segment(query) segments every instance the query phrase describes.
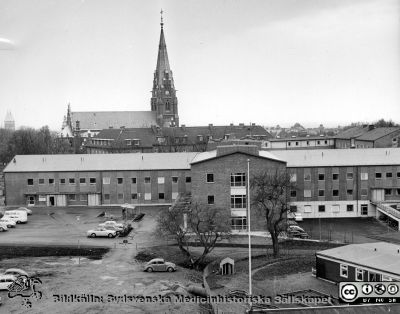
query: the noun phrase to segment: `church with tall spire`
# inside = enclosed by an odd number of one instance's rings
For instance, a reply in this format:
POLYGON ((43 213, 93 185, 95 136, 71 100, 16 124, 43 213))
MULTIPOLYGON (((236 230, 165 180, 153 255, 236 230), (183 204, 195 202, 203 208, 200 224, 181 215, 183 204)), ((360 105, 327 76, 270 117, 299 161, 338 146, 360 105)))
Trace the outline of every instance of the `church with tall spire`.
POLYGON ((161 30, 159 43, 156 69, 154 74, 151 103, 151 111, 156 113, 157 124, 162 127, 179 126, 178 105, 174 83, 173 74, 170 68, 164 32, 164 24, 162 15, 163 11, 161 9, 161 30))
POLYGON ((68 106, 67 115, 65 116, 60 134, 61 137, 69 137, 78 134, 83 137, 89 137, 94 136, 104 129, 137 128, 172 127, 179 127, 178 102, 173 77, 169 62, 164 32, 163 11, 161 11, 161 27, 156 68, 154 75, 150 111, 109 111, 81 112, 71 111, 70 103, 68 106))

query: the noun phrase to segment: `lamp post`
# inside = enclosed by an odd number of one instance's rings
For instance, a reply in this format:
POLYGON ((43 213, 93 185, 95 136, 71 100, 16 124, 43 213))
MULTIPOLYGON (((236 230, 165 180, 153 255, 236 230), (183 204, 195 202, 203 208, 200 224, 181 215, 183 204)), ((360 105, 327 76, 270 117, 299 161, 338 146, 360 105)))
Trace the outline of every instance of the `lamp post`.
MULTIPOLYGON (((252 270, 251 257, 251 230, 250 205, 250 159, 247 159, 247 214, 248 234, 248 244, 249 258, 248 256, 249 262, 249 292, 250 298, 252 295, 252 283, 251 274, 252 270)), ((250 301, 250 307, 251 305, 251 299, 250 301)))

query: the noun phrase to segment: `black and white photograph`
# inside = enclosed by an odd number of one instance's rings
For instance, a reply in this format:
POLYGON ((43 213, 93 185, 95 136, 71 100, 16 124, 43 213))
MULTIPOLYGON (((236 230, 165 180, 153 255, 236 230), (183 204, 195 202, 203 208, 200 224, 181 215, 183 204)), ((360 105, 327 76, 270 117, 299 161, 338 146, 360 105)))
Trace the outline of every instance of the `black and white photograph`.
POLYGON ((400 0, 0 0, 0 313, 270 313, 400 313, 400 0))

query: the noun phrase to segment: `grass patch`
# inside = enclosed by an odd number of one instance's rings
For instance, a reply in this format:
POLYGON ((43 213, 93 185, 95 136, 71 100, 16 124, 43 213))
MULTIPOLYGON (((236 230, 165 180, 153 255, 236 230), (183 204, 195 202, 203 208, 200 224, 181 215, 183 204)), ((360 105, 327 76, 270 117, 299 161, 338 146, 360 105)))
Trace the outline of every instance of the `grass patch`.
POLYGON ((298 256, 296 257, 291 257, 286 259, 281 259, 271 260, 271 265, 266 267, 259 270, 253 275, 253 279, 259 281, 271 278, 275 276, 284 276, 297 273, 302 273, 311 271, 311 269, 315 264, 315 256, 298 256))

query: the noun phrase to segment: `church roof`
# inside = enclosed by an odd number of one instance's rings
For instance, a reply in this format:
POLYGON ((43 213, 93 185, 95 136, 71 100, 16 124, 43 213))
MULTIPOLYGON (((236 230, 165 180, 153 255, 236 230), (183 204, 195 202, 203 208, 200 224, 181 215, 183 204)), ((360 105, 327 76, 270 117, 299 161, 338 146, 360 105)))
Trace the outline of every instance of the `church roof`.
POLYGON ((97 130, 107 129, 111 127, 118 129, 122 126, 128 128, 135 128, 150 127, 157 124, 156 121, 156 113, 149 111, 97 111, 93 112, 71 112, 71 117, 72 125, 75 129, 76 121, 79 121, 80 129, 97 130))

